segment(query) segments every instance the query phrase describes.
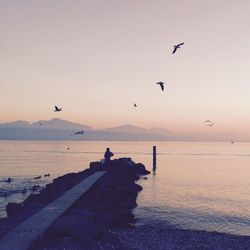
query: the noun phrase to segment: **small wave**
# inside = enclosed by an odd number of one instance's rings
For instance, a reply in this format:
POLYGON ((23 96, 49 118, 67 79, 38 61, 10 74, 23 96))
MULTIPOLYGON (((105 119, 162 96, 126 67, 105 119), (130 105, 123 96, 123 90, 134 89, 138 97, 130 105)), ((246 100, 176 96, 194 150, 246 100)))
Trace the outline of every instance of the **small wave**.
POLYGON ((142 206, 144 207, 138 207, 135 211, 136 216, 140 218, 140 224, 149 225, 164 224, 171 228, 177 228, 197 230, 214 231, 234 234, 245 235, 250 235, 250 231, 245 230, 250 228, 250 218, 245 215, 230 215, 215 211, 207 212, 196 211, 195 209, 186 209, 169 207, 167 206, 149 207, 142 206))

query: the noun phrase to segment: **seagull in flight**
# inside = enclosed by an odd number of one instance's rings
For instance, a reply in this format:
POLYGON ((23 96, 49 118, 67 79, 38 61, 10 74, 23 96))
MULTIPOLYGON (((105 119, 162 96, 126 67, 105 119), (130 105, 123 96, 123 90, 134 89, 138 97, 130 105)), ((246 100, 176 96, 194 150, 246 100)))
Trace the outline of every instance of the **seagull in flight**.
POLYGON ((164 85, 165 83, 160 81, 160 82, 155 83, 158 84, 159 84, 161 88, 162 91, 164 91, 164 85))
POLYGON ((136 103, 134 103, 134 107, 138 107, 136 103))
POLYGON ((214 124, 215 123, 211 123, 206 126, 208 126, 212 127, 214 124))
POLYGON ((55 108, 54 112, 59 112, 63 109, 62 108, 58 108, 56 105, 55 108))
POLYGON ((181 48, 182 45, 184 45, 184 41, 183 43, 180 43, 176 45, 174 45, 174 49, 172 53, 173 55, 177 50, 177 49, 181 48))
POLYGON ((80 130, 82 131, 79 131, 73 134, 72 136, 77 135, 83 135, 84 134, 84 130, 80 130))
POLYGON ((206 120, 205 122, 207 126, 208 126, 212 127, 214 124, 215 123, 209 120, 206 120))

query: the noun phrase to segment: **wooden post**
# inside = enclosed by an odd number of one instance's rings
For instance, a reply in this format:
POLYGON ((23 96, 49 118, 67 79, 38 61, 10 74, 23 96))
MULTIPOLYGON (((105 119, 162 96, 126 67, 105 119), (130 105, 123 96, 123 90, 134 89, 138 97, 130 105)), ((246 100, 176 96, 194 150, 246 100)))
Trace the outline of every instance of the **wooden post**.
POLYGON ((153 170, 155 173, 156 167, 156 146, 153 146, 153 170))

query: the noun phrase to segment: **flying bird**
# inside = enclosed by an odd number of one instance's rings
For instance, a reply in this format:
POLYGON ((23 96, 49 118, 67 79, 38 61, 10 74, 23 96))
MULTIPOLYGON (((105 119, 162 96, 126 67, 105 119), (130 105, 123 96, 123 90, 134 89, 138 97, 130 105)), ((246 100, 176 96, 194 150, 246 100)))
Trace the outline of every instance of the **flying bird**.
POLYGON ((164 85, 165 83, 160 81, 160 82, 155 83, 158 84, 159 84, 161 88, 162 91, 164 91, 164 85))
POLYGON ((134 107, 138 107, 136 103, 134 103, 134 107))
POLYGON ((215 123, 209 120, 206 120, 205 123, 206 125, 212 127, 214 124, 215 123))
POLYGON ((184 45, 184 41, 183 43, 180 43, 176 45, 174 45, 174 49, 172 53, 173 55, 177 50, 177 49, 181 48, 182 45, 184 45))
POLYGON ((80 130, 82 131, 79 131, 73 134, 72 136, 77 135, 83 135, 84 134, 84 130, 80 130))
POLYGON ((62 108, 58 108, 56 105, 55 108, 54 112, 59 112, 63 109, 62 108))
POLYGON ((208 126, 212 127, 214 124, 215 123, 211 123, 206 126, 208 126))

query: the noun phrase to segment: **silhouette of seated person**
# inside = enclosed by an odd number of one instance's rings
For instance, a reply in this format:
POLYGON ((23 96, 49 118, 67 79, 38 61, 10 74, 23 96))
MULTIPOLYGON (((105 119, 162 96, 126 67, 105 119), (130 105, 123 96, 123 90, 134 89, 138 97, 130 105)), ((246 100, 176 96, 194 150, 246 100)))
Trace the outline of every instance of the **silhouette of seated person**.
POLYGON ((114 155, 110 150, 110 148, 107 148, 105 154, 104 155, 105 161, 105 165, 106 165, 110 164, 111 160, 110 158, 114 155))

